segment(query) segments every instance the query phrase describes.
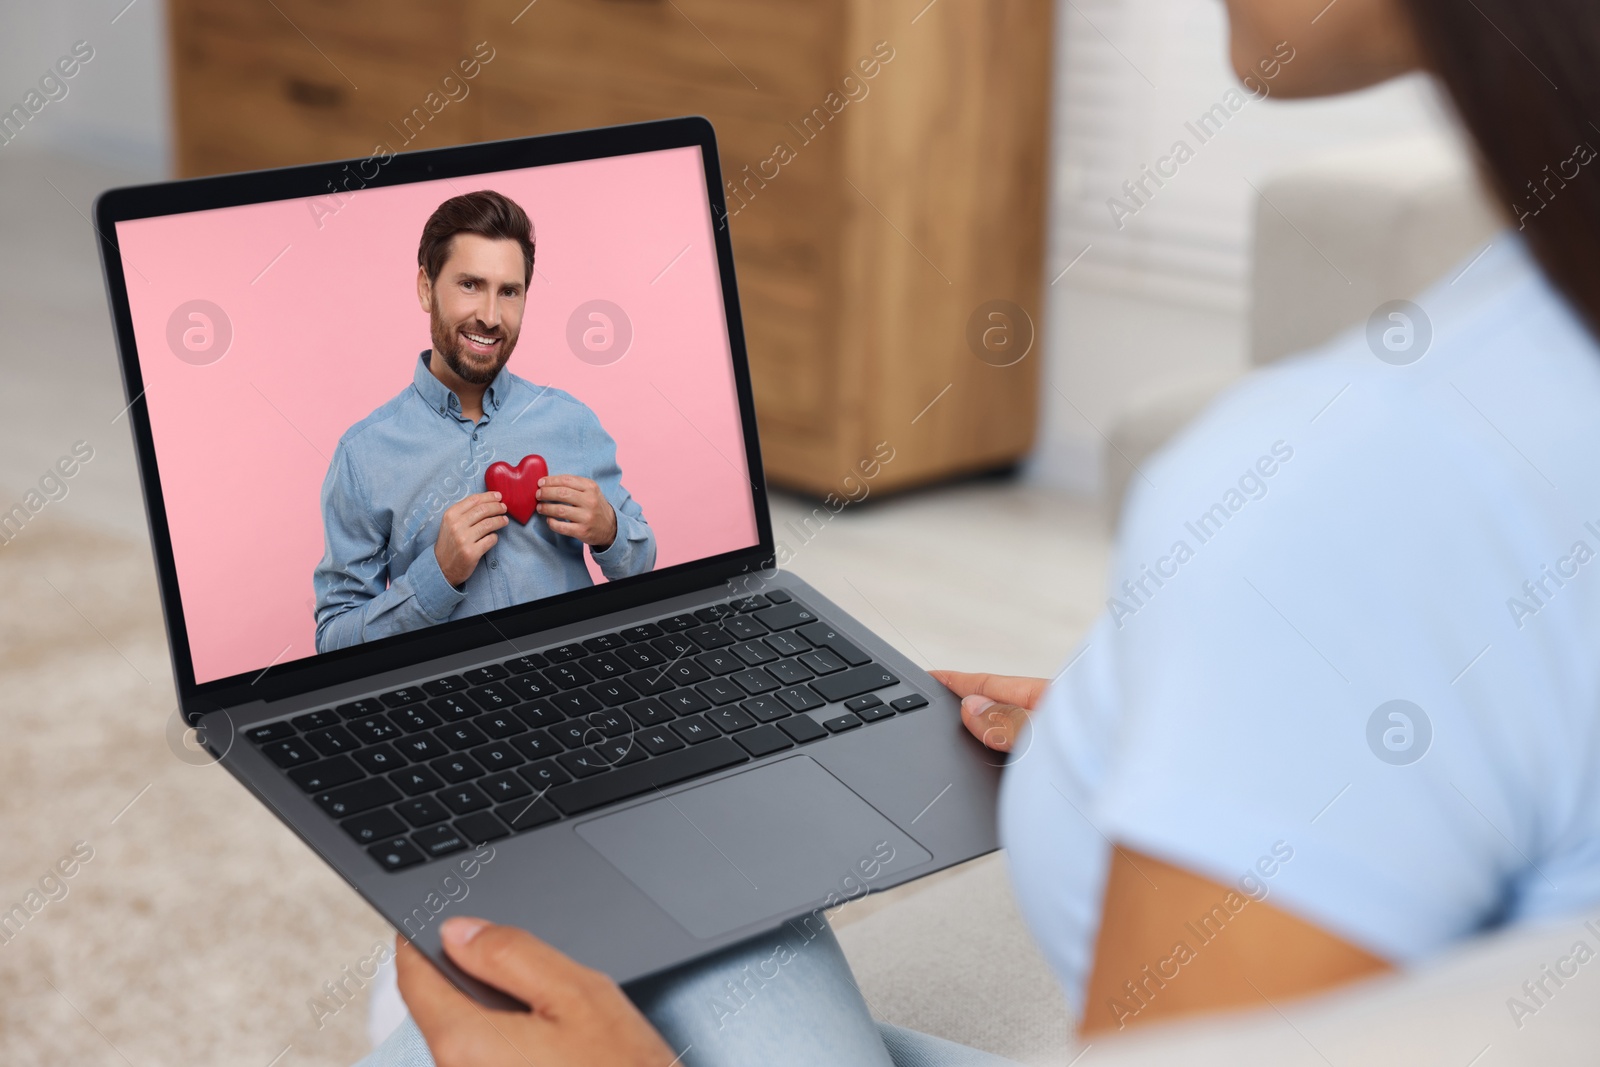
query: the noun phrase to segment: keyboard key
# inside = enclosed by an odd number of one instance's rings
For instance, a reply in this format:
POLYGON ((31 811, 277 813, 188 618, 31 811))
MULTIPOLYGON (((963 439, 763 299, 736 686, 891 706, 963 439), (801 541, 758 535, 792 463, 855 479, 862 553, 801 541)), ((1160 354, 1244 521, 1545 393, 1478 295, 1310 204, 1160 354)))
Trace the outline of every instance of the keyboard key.
POLYGON ((712 625, 701 625, 684 633, 703 649, 709 650, 725 647, 734 643, 736 639, 720 626, 712 625))
POLYGON ((755 641, 747 641, 731 646, 730 651, 739 657, 744 663, 750 666, 756 666, 776 660, 779 656, 763 643, 755 641))
POLYGON ((608 708, 618 707, 628 702, 638 699, 639 694, 620 678, 592 684, 586 691, 608 708))
POLYGON ((450 750, 444 743, 430 734, 420 734, 406 737, 394 742, 396 749, 407 758, 413 761, 423 761, 446 756, 450 750))
POLYGON ((685 747, 686 743, 670 730, 659 728, 639 731, 635 736, 642 747, 652 755, 659 755, 685 747))
POLYGON ((381 866, 390 871, 397 871, 424 862, 427 857, 404 837, 396 837, 386 842, 368 847, 368 852, 381 866))
POLYGON ((700 684, 695 687, 700 693, 715 704, 724 704, 743 699, 748 693, 725 678, 715 678, 700 684))
POLYGON ((595 746, 594 750, 597 755, 614 767, 630 765, 646 758, 649 752, 631 736, 612 739, 600 745, 595 746))
POLYGON ((349 752, 359 747, 358 742, 348 731, 341 727, 332 727, 307 735, 306 740, 324 756, 329 756, 349 752))
POLYGON ((570 718, 601 710, 605 707, 600 700, 586 690, 574 690, 561 693, 554 697, 547 698, 554 709, 570 718))
POLYGON ((921 708, 928 705, 928 700, 920 694, 914 693, 891 700, 889 705, 897 711, 904 712, 921 708))
POLYGON ((669 658, 669 660, 696 653, 701 650, 699 646, 686 636, 675 634, 670 634, 651 642, 651 646, 669 658))
POLYGON ((624 706, 623 710, 641 727, 650 727, 670 722, 674 716, 659 700, 652 698, 632 702, 624 706))
POLYGON ((507 772, 490 776, 475 783, 495 802, 508 801, 532 794, 533 790, 523 779, 514 774, 507 772))
POLYGON ((435 826, 412 834, 411 839, 430 858, 446 855, 466 849, 469 845, 464 835, 450 826, 435 826))
POLYGON ((530 701, 557 694, 559 688, 539 673, 531 673, 509 679, 503 685, 521 699, 530 701))
POLYGON ((768 598, 760 594, 754 594, 734 599, 730 604, 737 612, 748 612, 769 606, 771 602, 768 598))
POLYGON ((536 800, 520 800, 496 809, 495 814, 515 832, 521 832, 556 821, 560 818, 560 813, 544 799, 536 800))
POLYGON ((705 717, 715 724, 725 733, 732 733, 752 727, 756 725, 756 720, 738 707, 720 707, 705 717))
POLYGON ((470 723, 457 723, 435 730, 433 735, 455 751, 462 751, 488 741, 486 735, 470 723))
POLYGON ((783 685, 793 685, 810 680, 814 675, 812 671, 804 666, 798 660, 790 659, 769 665, 768 669, 771 675, 780 680, 783 685))
POLYGON ((468 683, 473 686, 479 686, 506 678, 510 673, 506 668, 498 664, 489 664, 463 672, 463 676, 468 683))
POLYGON ((403 834, 408 828, 396 814, 387 808, 382 808, 344 820, 340 825, 358 842, 365 845, 403 834))
POLYGON ((414 705, 392 711, 388 717, 403 731, 412 733, 438 726, 444 721, 439 714, 422 705, 414 705))
POLYGON ((897 684, 898 679, 880 666, 870 665, 850 669, 842 673, 818 679, 811 683, 812 688, 830 703, 839 701, 874 690, 897 684))
POLYGON ((880 703, 862 709, 856 712, 863 722, 870 723, 894 716, 894 711, 888 706, 880 703))
POLYGON ((380 701, 374 698, 364 698, 359 700, 339 705, 335 708, 336 713, 346 720, 364 718, 381 713, 384 709, 380 701))
POLYGON ((730 739, 717 738, 706 743, 650 759, 588 779, 553 788, 548 795, 550 801, 567 815, 574 815, 746 761, 749 756, 730 739))
POLYGON ((655 696, 675 688, 675 683, 667 677, 660 668, 651 668, 629 676, 626 681, 640 696, 655 696))
POLYGON ((611 763, 589 747, 564 753, 557 757, 557 763, 576 778, 584 778, 603 773, 611 768, 611 763))
POLYGON ((693 611, 694 616, 703 623, 716 623, 726 617, 735 613, 735 609, 728 603, 710 605, 693 611))
POLYGON ((753 757, 759 758, 787 748, 793 747, 794 743, 776 727, 771 725, 763 725, 736 735, 735 740, 753 757))
POLYGON ((479 714, 481 710, 466 693, 456 693, 429 700, 426 706, 446 721, 461 721, 479 714))
POLYGON ((632 724, 626 715, 619 711, 595 712, 585 717, 586 722, 607 737, 617 737, 631 732, 632 724))
POLYGON ((522 702, 521 698, 513 695, 507 687, 498 683, 491 683, 469 690, 466 695, 483 710, 503 710, 522 702))
POLYGON ((753 616, 769 629, 775 631, 788 629, 816 621, 817 617, 811 610, 798 602, 779 604, 754 612, 753 616))
POLYGON ((318 752, 303 740, 298 739, 273 742, 263 746, 263 752, 282 768, 288 768, 311 762, 319 758, 318 752))
POLYGON ((863 725, 861 719, 850 713, 846 713, 824 720, 822 725, 831 732, 838 733, 863 725))
POLYGON ((250 728, 245 731, 245 736, 258 745, 293 737, 296 735, 296 728, 287 720, 250 728))
POLYGON ((694 745, 709 741, 721 735, 709 723, 706 719, 699 715, 695 715, 677 720, 669 727, 684 740, 690 744, 694 745))
POLYGON ((710 673, 693 660, 685 659, 680 659, 664 668, 662 672, 665 677, 676 685, 681 686, 689 685, 706 680, 711 677, 710 673))
POLYGON ((519 717, 511 712, 491 712, 480 717, 472 724, 492 738, 503 739, 523 732, 529 729, 519 717))
POLYGON ((662 665, 667 662, 667 657, 656 649, 646 644, 628 645, 614 654, 633 671, 662 665))
POLYGON ((769 629, 754 618, 746 616, 737 616, 725 620, 722 625, 728 634, 736 640, 746 640, 764 635, 769 629))
POLYGON ((703 653, 695 657, 695 661, 713 675, 719 675, 728 674, 745 668, 745 663, 730 651, 725 649, 703 653))
POLYGON ((700 621, 690 614, 679 614, 658 621, 660 628, 670 634, 690 629, 700 624, 700 621))
POLYGON ((842 671, 848 666, 844 661, 827 649, 818 649, 798 656, 798 662, 819 675, 826 675, 842 671))
POLYGON ((622 648, 627 642, 619 633, 601 634, 585 640, 581 643, 588 650, 592 652, 602 652, 622 648))
POLYGON ((416 796, 442 788, 445 784, 443 780, 429 768, 422 766, 413 766, 389 775, 389 780, 394 783, 409 796, 416 796))
POLYGON ((789 633, 773 634, 761 640, 782 656, 796 656, 810 650, 811 646, 798 636, 789 633))
POLYGON ((539 653, 529 653, 529 654, 505 661, 501 664, 513 675, 521 675, 548 665, 548 659, 539 653))
POLYGON ((630 667, 617 655, 606 652, 596 655, 592 655, 578 662, 578 666, 599 680, 621 677, 635 669, 630 667))
POLYGON ((775 695, 787 706, 793 711, 798 712, 809 710, 823 706, 825 702, 821 699, 805 685, 798 685, 776 691, 775 695))
POLYGON ((519 769, 518 773, 537 790, 541 791, 555 785, 564 784, 572 780, 571 776, 551 758, 519 769))
POLYGON ((294 727, 303 732, 308 732, 324 729, 335 725, 340 721, 340 717, 332 709, 324 709, 297 716, 290 721, 294 727))
POLYGON ((370 716, 365 718, 349 721, 347 727, 360 740, 369 744, 373 744, 394 739, 400 736, 400 730, 385 716, 370 716))
POLYGON ((449 812, 439 800, 429 796, 422 796, 404 801, 395 807, 398 812, 412 827, 422 827, 438 823, 449 817, 449 812))
POLYGON ((512 738, 509 742, 514 750, 531 760, 544 759, 558 754, 564 750, 563 746, 543 730, 537 730, 512 738))
POLYGON ((489 771, 506 770, 521 764, 526 760, 506 741, 497 741, 471 749, 470 756, 489 771))
POLYGON ((566 750, 577 750, 603 739, 603 735, 580 719, 567 721, 549 729, 548 733, 559 742, 566 750))
POLYGON ((459 816, 490 806, 490 800, 473 784, 464 784, 440 792, 436 797, 459 816))
POLYGON ((481 812, 456 819, 453 826, 473 844, 480 844, 507 836, 510 832, 501 821, 488 812, 481 812))
MULTIPOLYGON (((731 680, 735 683, 748 695, 759 695, 779 688, 779 682, 765 670, 757 668, 743 670, 732 675, 731 680)), ((805 679, 789 679, 790 683, 802 681, 805 679)))
POLYGON ((871 662, 870 657, 841 635, 833 627, 821 622, 800 627, 798 632, 815 646, 826 648, 851 666, 861 666, 871 662))
POLYGON ((884 703, 879 696, 871 693, 851 698, 844 702, 844 707, 853 712, 859 712, 865 709, 884 703))
POLYGON ((468 682, 460 676, 453 675, 421 683, 421 689, 430 696, 436 697, 461 691, 467 688, 468 682))
POLYGON ((364 777, 363 771, 350 757, 341 755, 305 765, 297 766, 288 771, 289 776, 304 792, 316 792, 328 790, 364 777))
POLYGON ((356 751, 352 758, 363 768, 372 774, 383 774, 404 767, 409 761, 397 752, 391 745, 385 743, 356 751))
POLYGON ((545 676, 561 690, 575 689, 592 683, 596 679, 576 664, 572 663, 561 663, 549 668, 544 672, 545 676))
POLYGON ((661 698, 663 704, 677 715, 683 716, 711 709, 712 705, 708 699, 693 689, 682 689, 673 692, 661 698))
POLYGON ((396 708, 408 704, 421 702, 429 695, 419 686, 407 686, 381 695, 378 699, 388 708, 396 708))
POLYGON ((582 658, 589 653, 580 645, 575 643, 568 643, 545 651, 545 655, 552 664, 564 664, 582 658))
POLYGON ((772 602, 776 604, 782 604, 792 602, 792 596, 785 591, 778 589, 766 590, 765 596, 772 602))
POLYGON ((791 709, 780 701, 773 697, 758 697, 741 702, 740 707, 761 723, 768 723, 791 715, 791 709))
POLYGON ((484 769, 468 756, 458 755, 446 757, 432 761, 429 766, 449 783, 458 783, 479 777, 484 773, 484 769))
POLYGON ((625 628, 620 633, 629 643, 634 643, 646 641, 662 635, 663 631, 661 627, 652 623, 647 623, 625 628))
POLYGON ((793 740, 802 744, 828 736, 828 731, 811 717, 803 715, 798 715, 777 723, 778 727, 793 740))
POLYGON ((381 805, 388 804, 400 799, 400 793, 388 780, 381 779, 368 779, 318 794, 315 798, 317 804, 330 815, 339 818, 356 814, 381 805))
POLYGON ((549 701, 540 701, 529 704, 522 705, 512 710, 528 727, 536 729, 556 724, 564 720, 566 716, 555 709, 549 701))

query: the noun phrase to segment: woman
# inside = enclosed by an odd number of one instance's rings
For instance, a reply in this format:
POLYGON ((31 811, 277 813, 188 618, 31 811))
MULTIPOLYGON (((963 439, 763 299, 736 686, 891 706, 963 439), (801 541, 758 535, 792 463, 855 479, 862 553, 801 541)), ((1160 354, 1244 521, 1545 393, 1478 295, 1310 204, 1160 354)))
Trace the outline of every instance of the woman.
MULTIPOLYGON (((1056 681, 947 674, 969 728, 995 749, 1012 749, 1000 815, 1019 905, 1090 1033, 1183 1013, 1262 1005, 1428 958, 1484 929, 1580 912, 1600 901, 1600 573, 1600 348, 1600 186, 1588 167, 1600 142, 1600 8, 1579 0, 1228 0, 1234 67, 1243 76, 1286 41, 1296 52, 1273 82, 1277 96, 1349 92, 1424 65, 1441 76, 1476 144, 1513 227, 1417 302, 1431 324, 1431 349, 1406 366, 1379 359, 1357 333, 1244 380, 1153 464, 1124 521, 1108 610, 1056 681)), ((400 953, 400 985, 415 1018, 371 1062, 426 1062, 425 1038, 439 1064, 692 1063, 984 1064, 994 1057, 873 1023, 832 937, 820 937, 731 1021, 706 1007, 745 963, 771 955, 774 934, 623 991, 521 932, 452 919, 443 932, 449 953, 466 970, 535 1006, 530 1015, 479 1012, 412 951, 400 953)))

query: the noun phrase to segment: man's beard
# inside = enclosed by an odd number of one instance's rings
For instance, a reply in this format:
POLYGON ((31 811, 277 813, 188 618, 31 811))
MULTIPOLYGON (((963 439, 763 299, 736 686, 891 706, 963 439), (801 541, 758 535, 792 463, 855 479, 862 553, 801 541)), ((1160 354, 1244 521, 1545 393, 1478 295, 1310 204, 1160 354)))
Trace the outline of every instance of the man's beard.
POLYGON ((433 351, 441 357, 448 368, 462 380, 474 385, 486 385, 492 382, 509 359, 518 338, 507 334, 503 327, 481 329, 475 319, 470 331, 481 336, 503 338, 498 355, 491 365, 474 362, 475 357, 464 351, 458 328, 441 322, 437 299, 432 306, 430 317, 433 351))

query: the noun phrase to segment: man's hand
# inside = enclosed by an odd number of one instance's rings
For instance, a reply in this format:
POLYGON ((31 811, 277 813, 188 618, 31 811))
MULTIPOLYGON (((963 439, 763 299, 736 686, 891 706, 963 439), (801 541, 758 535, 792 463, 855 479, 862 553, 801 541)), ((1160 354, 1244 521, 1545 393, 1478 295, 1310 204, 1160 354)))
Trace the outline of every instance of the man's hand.
POLYGON ((971 733, 990 749, 1008 753, 1049 683, 1049 679, 934 670, 931 675, 962 699, 961 710, 963 722, 971 733))
POLYGON ((574 537, 598 550, 609 548, 616 536, 617 522, 614 510, 593 480, 569 475, 552 475, 539 479, 537 512, 545 517, 550 529, 556 533, 574 537))
POLYGON ((498 541, 496 531, 507 525, 506 509, 498 492, 486 492, 467 496, 447 509, 442 516, 439 535, 435 545, 435 554, 443 575, 452 586, 459 587, 471 576, 480 560, 498 541))
POLYGON ((482 1008, 455 989, 416 949, 397 936, 397 965, 400 991, 439 1067, 555 1067, 601 1065, 608 1067, 669 1067, 677 1057, 614 982, 604 974, 582 966, 524 931, 457 916, 446 921, 440 931, 445 951, 461 970, 528 1003, 530 1012, 500 1011, 482 1008))

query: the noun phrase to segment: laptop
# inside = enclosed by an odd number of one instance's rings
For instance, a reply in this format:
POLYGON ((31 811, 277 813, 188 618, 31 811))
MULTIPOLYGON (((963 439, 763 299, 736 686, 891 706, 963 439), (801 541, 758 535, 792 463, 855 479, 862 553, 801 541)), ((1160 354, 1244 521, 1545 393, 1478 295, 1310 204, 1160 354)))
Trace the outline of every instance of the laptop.
MULTIPOLYGON (((116 189, 94 208, 182 715, 201 745, 464 991, 493 1006, 516 1004, 453 968, 440 950, 440 922, 460 913, 518 926, 624 983, 995 849, 999 761, 962 728, 955 699, 906 657, 780 564, 794 552, 773 537, 714 131, 704 118, 687 118, 116 189), (508 514, 469 514, 492 485, 508 514)), ((839 473, 839 489, 806 520, 819 530, 895 457, 889 427, 884 442, 839 473)))

